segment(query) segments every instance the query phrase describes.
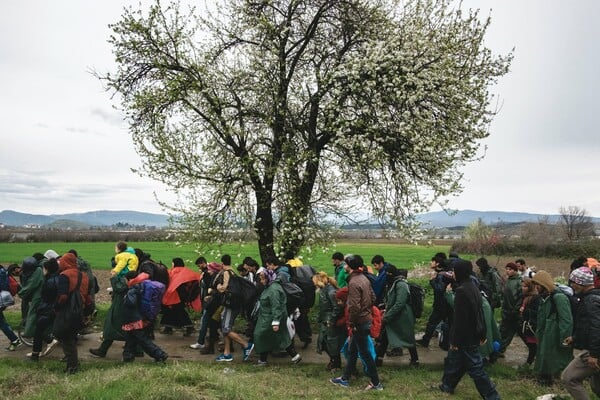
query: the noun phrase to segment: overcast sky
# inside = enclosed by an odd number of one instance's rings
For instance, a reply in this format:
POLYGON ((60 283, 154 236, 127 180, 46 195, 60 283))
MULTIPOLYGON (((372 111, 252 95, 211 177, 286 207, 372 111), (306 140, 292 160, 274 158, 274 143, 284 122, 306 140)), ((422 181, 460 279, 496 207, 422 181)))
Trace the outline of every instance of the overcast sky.
MULTIPOLYGON (((0 18, 0 124, 2 143, 0 149, 0 209, 42 214, 124 209, 162 213, 152 193, 157 192, 161 199, 169 199, 159 184, 136 175, 129 170, 140 165, 125 124, 99 81, 89 72, 93 69, 104 72, 114 68, 111 50, 107 42, 110 31, 107 25, 118 20, 124 5, 138 2, 118 0, 63 0, 59 1, 24 0, 3 2, 0 18)), ((505 54, 514 47, 515 58, 510 72, 491 90, 499 96, 500 112, 491 126, 484 159, 465 167, 464 193, 451 201, 450 206, 456 209, 493 210, 556 214, 560 206, 575 205, 586 208, 591 215, 600 217, 600 158, 595 156, 600 148, 598 128, 600 85, 600 29, 596 19, 600 13, 600 0, 561 1, 557 0, 470 0, 466 5, 480 7, 483 14, 493 16, 486 43, 495 54, 505 54)))

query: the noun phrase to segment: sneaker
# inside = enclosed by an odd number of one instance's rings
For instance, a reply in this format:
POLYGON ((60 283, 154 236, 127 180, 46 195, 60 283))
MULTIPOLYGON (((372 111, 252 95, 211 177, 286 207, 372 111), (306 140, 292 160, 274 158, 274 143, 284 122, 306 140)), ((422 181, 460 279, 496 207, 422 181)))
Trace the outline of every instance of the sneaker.
POLYGON ((332 384, 346 388, 350 387, 349 386, 349 381, 344 379, 341 376, 336 378, 331 378, 330 381, 332 384))
POLYGON ((89 353, 94 357, 101 358, 103 358, 107 355, 99 350, 101 349, 89 349, 89 353))
POLYGON ((383 390, 383 386, 380 382, 378 385, 373 385, 372 383, 368 383, 370 384, 363 390, 367 391, 372 390, 381 391, 383 390))
POLYGON ((414 367, 416 368, 420 366, 420 362, 417 360, 412 360, 409 362, 409 366, 414 367))
POLYGON ((268 365, 268 362, 266 361, 258 360, 256 364, 257 367, 264 367, 268 365))
POLYGON ((247 361, 249 358, 251 354, 254 347, 254 344, 251 342, 250 341, 245 349, 244 347, 243 354, 243 361, 247 361))
POLYGON ((195 343, 188 346, 193 349, 203 349, 205 348, 205 344, 195 343))
POLYGON ((293 357, 292 356, 291 362, 295 364, 298 364, 302 359, 302 357, 299 353, 297 354, 293 357))
POLYGON ((39 355, 43 357, 51 353, 59 342, 55 339, 53 339, 47 346, 45 350, 39 355))
POLYGON ((220 362, 229 362, 233 360, 233 356, 230 354, 228 355, 222 354, 215 358, 215 361, 220 362))
POLYGON ((10 343, 8 347, 6 347, 6 350, 10 351, 14 351, 23 344, 21 340, 18 337, 16 340, 10 343))
POLYGON ((155 359, 155 362, 158 363, 165 363, 168 357, 168 355, 166 353, 161 356, 155 359))

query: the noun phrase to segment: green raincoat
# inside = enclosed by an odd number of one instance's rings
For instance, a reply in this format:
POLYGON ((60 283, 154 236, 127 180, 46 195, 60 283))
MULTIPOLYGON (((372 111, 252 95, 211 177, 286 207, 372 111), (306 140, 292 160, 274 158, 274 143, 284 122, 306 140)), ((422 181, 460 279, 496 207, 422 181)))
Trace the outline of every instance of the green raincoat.
POLYGON ((336 327, 335 324, 343 310, 338 307, 335 296, 336 290, 334 286, 328 284, 319 290, 319 311, 317 319, 319 328, 318 330, 317 353, 321 354, 323 350, 331 357, 339 355, 341 349, 347 336, 345 331, 345 327, 336 327))
POLYGON ((254 332, 254 351, 258 354, 266 352, 285 350, 291 343, 291 339, 287 327, 286 295, 280 283, 276 280, 263 290, 259 300, 260 306, 258 316, 254 332), (274 332, 272 326, 275 321, 279 323, 279 331, 274 332))
POLYGON ((36 267, 35 269, 27 281, 25 285, 23 285, 18 293, 19 297, 21 297, 24 302, 28 303, 28 310, 22 335, 26 337, 33 337, 37 320, 37 314, 35 311, 41 301, 41 291, 44 280, 43 272, 41 267, 36 267))
POLYGON ((415 325, 415 318, 411 307, 409 303, 410 299, 410 295, 408 283, 404 280, 398 277, 386 294, 385 300, 386 308, 383 318, 390 349, 415 347, 415 335, 414 331, 415 325))
POLYGON ((535 362, 534 371, 540 375, 555 375, 561 372, 569 363, 573 358, 573 352, 571 347, 562 344, 566 338, 572 336, 573 322, 569 298, 557 289, 553 293, 545 298, 540 298, 540 304, 537 317, 537 323, 536 336, 538 339, 538 344, 535 362))
POLYGON ((484 316, 486 327, 486 336, 487 342, 480 346, 480 353, 483 358, 489 357, 494 351, 493 345, 494 341, 500 342, 501 340, 499 330, 497 323, 494 318, 491 307, 487 299, 482 295, 482 308, 484 316))
POLYGON ((124 341, 125 339, 124 334, 121 328, 123 324, 123 319, 124 299, 128 289, 127 283, 124 277, 116 275, 110 278, 112 290, 113 288, 112 295, 111 304, 107 312, 103 327, 103 340, 111 340, 124 341))

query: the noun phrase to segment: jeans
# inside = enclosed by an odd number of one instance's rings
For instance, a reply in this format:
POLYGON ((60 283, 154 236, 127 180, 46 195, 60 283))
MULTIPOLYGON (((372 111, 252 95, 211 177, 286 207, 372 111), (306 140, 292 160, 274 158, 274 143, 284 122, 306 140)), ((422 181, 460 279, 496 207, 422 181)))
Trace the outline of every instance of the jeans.
POLYGON ((144 352, 156 360, 163 358, 167 354, 155 344, 151 340, 143 329, 136 329, 138 330, 126 331, 125 334, 125 345, 123 351, 123 361, 132 361, 135 359, 136 347, 141 346, 144 352))
POLYGON ((444 361, 444 373, 442 379, 441 389, 446 392, 452 393, 466 372, 472 378, 479 393, 484 400, 499 400, 500 397, 489 377, 483 368, 483 361, 479 349, 479 345, 461 347, 456 350, 449 350, 447 356, 444 361))
POLYGON ((562 373, 561 378, 562 381, 570 395, 576 400, 586 400, 590 398, 586 390, 583 385, 583 381, 589 378, 590 386, 593 392, 598 396, 600 396, 600 371, 587 365, 587 360, 589 356, 589 351, 584 351, 572 360, 562 373))
POLYGON ((18 339, 16 335, 8 323, 3 313, 3 311, 0 311, 0 329, 6 336, 10 341, 11 342, 13 342, 18 339))
POLYGON ((201 344, 205 344, 205 340, 207 332, 210 328, 209 338, 214 341, 218 339, 218 323, 212 319, 214 311, 209 311, 205 309, 202 314, 197 342, 197 343, 201 344))
POLYGON ((355 368, 359 353, 366 366, 366 374, 370 377, 372 385, 376 386, 380 383, 376 365, 374 360, 368 348, 368 340, 370 333, 371 322, 369 321, 356 326, 355 326, 352 337, 349 338, 348 357, 347 363, 344 372, 342 376, 344 380, 349 380, 351 373, 355 368))

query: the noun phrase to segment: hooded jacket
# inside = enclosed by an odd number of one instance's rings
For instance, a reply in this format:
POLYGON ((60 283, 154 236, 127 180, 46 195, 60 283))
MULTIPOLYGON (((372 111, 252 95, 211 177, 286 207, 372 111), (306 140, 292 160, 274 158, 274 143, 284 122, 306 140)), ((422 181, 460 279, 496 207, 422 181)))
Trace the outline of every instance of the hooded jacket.
POLYGON ((89 292, 89 280, 87 274, 80 272, 78 268, 76 255, 70 253, 66 253, 58 260, 59 266, 59 274, 57 305, 59 309, 67 300, 69 295, 76 287, 79 275, 81 274, 81 281, 79 290, 85 306, 91 305, 92 301, 89 292))

